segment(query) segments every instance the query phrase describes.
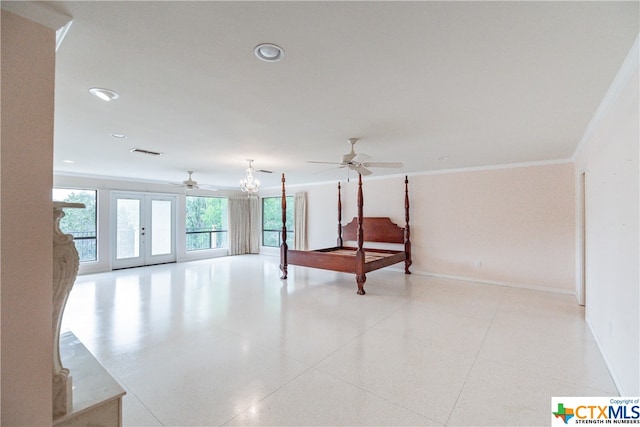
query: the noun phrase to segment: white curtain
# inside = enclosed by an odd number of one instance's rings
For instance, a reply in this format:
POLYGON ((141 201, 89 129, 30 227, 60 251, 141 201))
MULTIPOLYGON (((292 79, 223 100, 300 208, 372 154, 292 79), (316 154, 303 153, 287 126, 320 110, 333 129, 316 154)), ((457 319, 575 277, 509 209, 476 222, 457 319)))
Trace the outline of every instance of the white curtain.
POLYGON ((229 255, 235 255, 259 252, 259 235, 260 227, 258 207, 259 203, 257 197, 243 197, 229 197, 229 255))
POLYGON ((306 224, 307 220, 306 203, 306 192, 295 193, 294 202, 294 250, 307 250, 307 228, 306 224))
POLYGON ((261 222, 261 217, 259 207, 259 197, 253 197, 249 199, 249 210, 250 232, 250 243, 249 252, 253 254, 258 254, 260 250, 260 237, 262 225, 261 222))

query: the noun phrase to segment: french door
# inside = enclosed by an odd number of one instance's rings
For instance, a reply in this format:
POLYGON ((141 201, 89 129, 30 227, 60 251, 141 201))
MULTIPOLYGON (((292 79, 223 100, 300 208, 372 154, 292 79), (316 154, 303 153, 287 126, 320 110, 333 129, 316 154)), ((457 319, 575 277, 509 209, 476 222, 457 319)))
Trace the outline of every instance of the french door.
POLYGON ((112 268, 116 269, 172 262, 176 261, 175 239, 176 231, 176 196, 128 192, 112 192, 111 196, 112 240, 112 268))

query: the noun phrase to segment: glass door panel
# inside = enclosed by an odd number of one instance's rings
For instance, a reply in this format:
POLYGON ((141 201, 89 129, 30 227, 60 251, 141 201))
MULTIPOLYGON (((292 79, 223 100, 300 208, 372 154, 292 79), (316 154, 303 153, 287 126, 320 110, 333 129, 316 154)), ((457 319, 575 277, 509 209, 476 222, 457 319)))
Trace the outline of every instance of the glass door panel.
POLYGON ((172 207, 173 203, 168 200, 151 200, 151 256, 172 254, 172 207))
POLYGON ((175 245, 176 195, 161 195, 148 193, 114 192, 112 196, 113 227, 114 233, 112 242, 115 247, 111 264, 114 269, 140 266, 170 262, 175 262, 176 258, 175 245))
POLYGON ((141 199, 130 199, 118 198, 116 201, 116 259, 120 260, 140 257, 140 245, 141 203, 141 199))

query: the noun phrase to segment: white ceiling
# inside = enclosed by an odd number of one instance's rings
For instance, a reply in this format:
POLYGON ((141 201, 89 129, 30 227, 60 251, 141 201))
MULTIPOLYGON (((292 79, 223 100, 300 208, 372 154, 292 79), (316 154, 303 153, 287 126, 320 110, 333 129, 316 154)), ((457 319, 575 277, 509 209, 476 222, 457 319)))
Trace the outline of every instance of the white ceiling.
POLYGON ((236 189, 250 158, 256 168, 274 170, 272 175, 260 174, 263 185, 277 185, 280 173, 285 172, 289 183, 331 181, 347 177, 344 169, 315 174, 325 166, 308 164, 306 160, 337 161, 349 150, 348 137, 362 137, 355 150, 371 155, 371 161, 402 161, 403 169, 374 169, 375 174, 403 173, 570 158, 639 31, 639 2, 228 2, 49 2, 50 6, 73 17, 73 23, 57 54, 54 170, 60 174, 101 176, 165 182, 186 180, 186 170, 194 170, 196 181, 236 189), (263 63, 252 54, 255 46, 262 42, 276 43, 285 49, 285 58, 279 63, 263 63), (120 92, 120 99, 106 104, 87 91, 96 85, 120 92), (165 153, 157 157, 129 153, 133 147, 165 153), (125 141, 109 136, 113 132, 127 134, 125 141))

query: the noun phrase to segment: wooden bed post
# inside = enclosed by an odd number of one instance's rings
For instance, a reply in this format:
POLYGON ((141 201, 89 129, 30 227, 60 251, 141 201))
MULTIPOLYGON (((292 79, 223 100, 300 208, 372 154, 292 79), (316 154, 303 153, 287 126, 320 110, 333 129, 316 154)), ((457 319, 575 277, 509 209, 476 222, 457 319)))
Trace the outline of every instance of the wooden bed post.
POLYGON ((281 181, 282 183, 282 197, 281 201, 282 211, 282 242, 280 248, 280 269, 282 273, 281 279, 287 279, 288 268, 287 263, 287 253, 288 249, 286 241, 287 236, 286 223, 286 200, 285 179, 285 175, 283 172, 281 181))
POLYGON ((342 249, 343 245, 342 233, 341 216, 342 207, 341 202, 341 185, 339 181, 338 184, 338 231, 337 246, 342 249))
POLYGON ((363 203, 362 180, 362 175, 358 174, 358 195, 357 199, 358 213, 357 221, 358 219, 357 240, 358 246, 355 257, 356 259, 356 280, 358 287, 357 295, 365 295, 364 284, 366 281, 366 276, 364 271, 365 255, 363 245, 364 241, 363 220, 363 203))
POLYGON ((409 203, 408 180, 408 176, 405 176, 405 240, 404 244, 405 250, 405 274, 411 274, 409 268, 412 264, 411 255, 410 228, 409 221, 409 203))

